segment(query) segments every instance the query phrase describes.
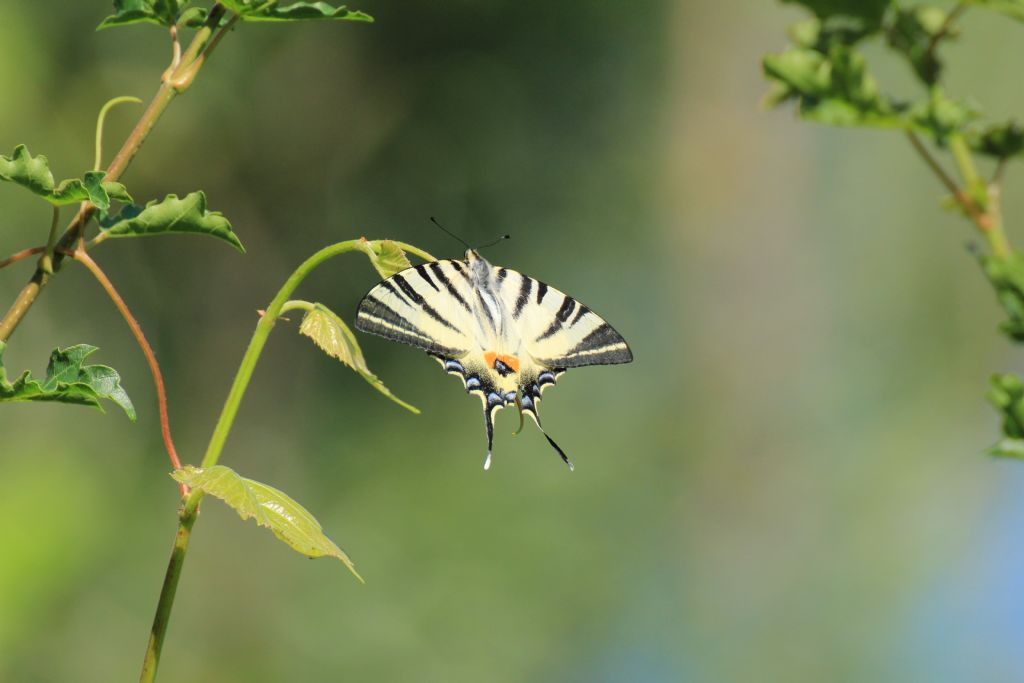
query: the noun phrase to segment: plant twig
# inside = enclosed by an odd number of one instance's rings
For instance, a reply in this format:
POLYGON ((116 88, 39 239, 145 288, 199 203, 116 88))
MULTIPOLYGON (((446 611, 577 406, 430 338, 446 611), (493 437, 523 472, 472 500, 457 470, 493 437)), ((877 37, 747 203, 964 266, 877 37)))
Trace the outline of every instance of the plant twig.
POLYGON ((925 146, 917 135, 912 131, 908 131, 907 136, 915 149, 954 198, 976 223, 983 232, 988 229, 987 221, 983 212, 973 199, 961 190, 953 179, 942 167, 925 146))
MULTIPOLYGON (((171 83, 163 82, 159 89, 114 158, 106 169, 106 180, 113 181, 118 179, 138 152, 148 135, 167 107, 179 92, 171 83)), ((38 267, 31 279, 22 289, 9 309, 0 320, 0 341, 6 342, 38 297, 40 292, 50 279, 50 275, 38 267)), ((214 3, 203 26, 197 31, 182 60, 181 68, 188 68, 201 51, 206 45, 226 10, 218 3, 214 3)), ((58 241, 53 266, 57 267, 64 252, 69 250, 77 237, 84 234, 85 225, 94 213, 95 207, 90 204, 84 204, 58 241)))
MULTIPOLYGON (((176 471, 182 467, 171 436, 165 387, 161 371, 155 355, 139 324, 132 314, 112 283, 96 262, 82 249, 67 254, 84 265, 93 275, 109 296, 123 317, 144 354, 150 369, 156 389, 162 438, 172 466, 176 471)), ((183 497, 188 493, 188 488, 183 483, 179 486, 183 497)))
POLYGON ((0 269, 22 260, 36 254, 42 253, 47 248, 44 246, 38 246, 18 251, 4 259, 0 260, 0 269))
POLYGON ((54 272, 53 267, 53 254, 58 231, 59 215, 60 211, 58 206, 54 205, 52 208, 52 219, 47 241, 43 254, 40 259, 38 268, 51 276, 54 272))

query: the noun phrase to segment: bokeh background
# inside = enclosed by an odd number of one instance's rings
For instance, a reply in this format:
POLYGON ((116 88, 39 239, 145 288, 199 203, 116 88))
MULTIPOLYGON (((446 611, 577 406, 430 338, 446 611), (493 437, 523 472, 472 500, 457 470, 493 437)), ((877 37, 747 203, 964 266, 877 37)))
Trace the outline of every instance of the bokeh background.
MULTIPOLYGON (((966 246, 967 224, 937 207, 941 189, 898 134, 828 129, 796 122, 789 111, 762 111, 759 56, 785 45, 784 28, 803 13, 772 2, 365 2, 377 24, 244 25, 225 40, 192 89, 173 104, 124 179, 138 200, 203 189, 248 246, 247 256, 198 236, 110 242, 94 252, 139 317, 164 365, 178 450, 197 463, 257 316, 294 265, 326 243, 361 235, 402 239, 449 258, 462 249, 427 223, 432 214, 476 244, 506 232, 515 236, 486 255, 576 295, 608 318, 632 344, 634 365, 571 371, 543 402, 545 424, 577 462, 570 475, 534 429, 512 439, 517 420, 508 410, 499 416, 494 469, 483 473, 484 438, 478 402, 416 350, 364 337, 369 364, 399 396, 425 409, 419 417, 398 409, 284 323, 274 330, 221 462, 286 491, 308 507, 355 560, 369 583, 360 586, 336 561, 307 561, 213 499, 204 503, 175 605, 159 680, 242 681, 1019 681, 1024 675, 1023 465, 983 457, 999 428, 983 397, 989 373, 1022 368, 1021 358, 994 332, 1000 313, 966 246)), ((85 271, 71 265, 45 292, 6 351, 7 368, 42 373, 51 347, 86 342, 102 347, 94 359, 117 367, 141 414, 134 426, 122 414, 58 405, 4 405, 0 420, 0 681, 134 681, 174 532, 177 500, 159 438, 155 399, 142 357, 112 306, 85 271)), ((170 53, 164 32, 150 25, 94 32, 108 2, 0 2, 0 151, 21 143, 48 155, 58 178, 76 175, 91 166, 94 114, 111 96, 151 96, 170 53)), ((976 97, 996 117, 1024 112, 1024 96, 1013 75, 1024 59, 1021 25, 976 10, 964 18, 964 37, 949 50, 951 91, 976 97)), ((299 292, 351 319, 357 300, 376 280, 365 259, 352 255, 319 270, 299 292)), ((43 242, 50 215, 44 203, 5 185, 0 252, 43 242)), ((884 84, 911 94, 911 75, 875 44, 868 52, 884 84)), ((1012 240, 1024 214, 1020 170, 1011 167, 1005 201, 1012 240)), ((108 119, 108 157, 140 110, 124 106, 108 119)), ((0 272, 4 308, 30 272, 27 262, 0 272)))

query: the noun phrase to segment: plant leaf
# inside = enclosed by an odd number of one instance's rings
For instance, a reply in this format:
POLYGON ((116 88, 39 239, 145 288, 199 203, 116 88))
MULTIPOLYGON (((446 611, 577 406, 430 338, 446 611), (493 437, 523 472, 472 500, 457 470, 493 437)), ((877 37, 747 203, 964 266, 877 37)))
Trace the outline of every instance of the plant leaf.
POLYGON ((136 421, 136 413, 133 404, 120 383, 120 377, 116 371, 105 365, 83 365, 84 360, 98 348, 90 345, 80 344, 64 349, 55 349, 51 354, 45 377, 41 382, 31 377, 30 371, 26 371, 12 383, 8 380, 2 357, 6 345, 0 341, 0 401, 52 401, 91 406, 103 410, 100 399, 110 400, 120 406, 132 421, 136 421))
POLYGON ((117 215, 100 217, 100 227, 111 237, 132 237, 174 233, 193 233, 210 235, 227 242, 244 254, 245 250, 232 229, 230 223, 221 213, 208 211, 205 194, 201 191, 195 191, 179 199, 175 194, 169 194, 161 201, 150 201, 144 208, 134 204, 124 206, 117 215))
POLYGON ((360 245, 362 250, 369 258, 372 264, 381 276, 385 279, 412 266, 404 252, 396 243, 390 240, 379 240, 373 241, 361 240, 360 245))
POLYGON ((152 23, 170 27, 176 23, 183 7, 189 4, 189 0, 114 0, 114 14, 105 18, 96 29, 100 30, 114 26, 126 25, 138 23, 152 23))
MULTIPOLYGON (((980 255, 979 261, 986 276, 995 290, 999 302, 1008 318, 999 325, 1000 331, 1015 342, 1024 343, 1024 256, 1015 252, 1003 257, 980 255)), ((1024 431, 1019 435, 1024 437, 1024 431)))
POLYGON ((887 9, 893 4, 892 0, 783 0, 783 2, 801 5, 808 9, 821 19, 841 18, 846 21, 859 23, 866 31, 873 32, 879 29, 887 9))
POLYGON ((85 173, 84 180, 68 179, 56 184, 48 165, 48 159, 45 155, 32 156, 25 145, 17 145, 10 157, 0 155, 0 180, 12 182, 25 188, 56 206, 86 201, 90 201, 103 211, 110 206, 107 186, 115 188, 118 194, 128 196, 121 183, 103 183, 104 171, 93 171, 85 173))
POLYGON ((791 99, 797 100, 798 112, 802 118, 832 125, 895 128, 907 127, 910 123, 903 114, 905 107, 896 105, 880 94, 877 83, 867 71, 864 57, 854 49, 840 44, 832 44, 826 54, 814 49, 791 48, 780 54, 765 55, 763 62, 764 74, 775 85, 767 103, 772 106, 791 99))
POLYGON ((243 520, 253 518, 258 525, 268 528, 281 540, 298 552, 311 558, 324 557, 334 557, 340 560, 358 580, 363 581, 347 554, 324 534, 318 521, 304 508, 284 493, 267 485, 242 477, 228 467, 218 465, 204 469, 190 466, 174 471, 171 476, 177 481, 220 499, 236 511, 243 520))
POLYGON ((942 65, 937 55, 935 41, 956 37, 955 31, 946 26, 948 12, 940 7, 929 5, 921 5, 908 9, 901 9, 896 12, 886 35, 889 45, 907 58, 919 79, 927 85, 934 85, 938 80, 942 70, 942 65))
POLYGON ((987 453, 992 456, 1024 460, 1024 439, 1010 438, 1004 438, 988 449, 987 453))
POLYGON ((372 22, 372 17, 360 11, 350 11, 343 5, 335 7, 326 2, 296 2, 283 7, 275 0, 226 0, 221 3, 231 11, 239 15, 243 21, 269 21, 340 20, 372 22))
POLYGON ((979 153, 1002 159, 1006 159, 1024 154, 1024 129, 1013 120, 1005 123, 992 125, 979 132, 973 132, 969 137, 969 141, 972 148, 979 153))
POLYGON ((375 389, 399 405, 416 414, 420 412, 417 408, 399 399, 369 370, 360 347, 352 331, 340 318, 324 305, 316 303, 305 314, 299 328, 300 333, 311 338, 324 352, 340 361, 357 372, 361 376, 375 389))
POLYGON ((1024 21, 1024 0, 965 0, 969 4, 979 6, 999 12, 1018 20, 1024 21))

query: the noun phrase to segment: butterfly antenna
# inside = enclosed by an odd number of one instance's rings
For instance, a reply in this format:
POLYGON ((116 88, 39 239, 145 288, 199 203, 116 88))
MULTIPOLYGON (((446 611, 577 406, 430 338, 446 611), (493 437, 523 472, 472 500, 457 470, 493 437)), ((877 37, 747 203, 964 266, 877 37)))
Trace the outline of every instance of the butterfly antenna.
POLYGON ((495 245, 504 240, 511 239, 511 235, 507 234, 501 236, 489 243, 476 247, 476 249, 481 249, 488 248, 495 245))
POLYGON ((430 221, 435 224, 435 226, 462 244, 468 249, 472 249, 469 244, 457 235, 447 229, 439 223, 435 217, 431 216, 430 221))

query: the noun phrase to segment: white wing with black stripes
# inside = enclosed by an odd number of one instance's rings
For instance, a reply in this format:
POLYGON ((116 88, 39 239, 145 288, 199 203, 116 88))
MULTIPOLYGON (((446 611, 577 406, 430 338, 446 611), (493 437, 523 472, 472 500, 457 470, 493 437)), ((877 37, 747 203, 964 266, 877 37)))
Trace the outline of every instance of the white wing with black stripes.
POLYGON ((509 269, 493 266, 471 249, 464 260, 436 261, 406 269, 375 286, 360 302, 356 319, 357 329, 421 348, 440 362, 447 372, 461 376, 467 391, 478 395, 482 399, 488 440, 487 469, 491 461, 494 413, 507 405, 517 405, 521 415, 528 414, 570 468, 572 464, 562 450, 541 427, 537 406, 545 387, 552 384, 567 368, 632 362, 632 354, 626 342, 606 321, 575 299, 539 281, 509 269))

